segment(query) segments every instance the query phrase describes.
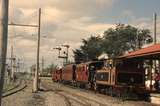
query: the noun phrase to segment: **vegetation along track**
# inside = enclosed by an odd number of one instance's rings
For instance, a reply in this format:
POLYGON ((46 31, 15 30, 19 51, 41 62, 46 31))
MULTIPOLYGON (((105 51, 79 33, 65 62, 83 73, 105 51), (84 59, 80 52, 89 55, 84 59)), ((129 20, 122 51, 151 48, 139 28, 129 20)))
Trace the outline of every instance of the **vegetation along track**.
POLYGON ((26 80, 20 80, 18 85, 17 85, 13 88, 9 90, 1 96, 4 97, 2 98, 9 96, 18 92, 26 88, 27 87, 27 83, 26 80))

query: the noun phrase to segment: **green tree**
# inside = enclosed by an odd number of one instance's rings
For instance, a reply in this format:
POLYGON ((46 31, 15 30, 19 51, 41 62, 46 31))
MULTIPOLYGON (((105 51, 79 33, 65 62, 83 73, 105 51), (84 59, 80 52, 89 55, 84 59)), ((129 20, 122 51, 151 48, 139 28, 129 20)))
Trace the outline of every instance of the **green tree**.
POLYGON ((129 25, 119 24, 117 24, 115 29, 111 28, 104 32, 103 41, 102 47, 104 48, 105 53, 107 53, 109 57, 116 57, 124 54, 125 52, 132 51, 142 48, 143 45, 146 44, 151 43, 153 40, 151 36, 150 35, 150 31, 147 29, 139 29, 135 27, 129 25))
POLYGON ((73 51, 75 60, 77 62, 84 61, 82 62, 89 61, 95 59, 97 59, 99 55, 100 56, 102 53, 102 47, 101 49, 102 42, 102 38, 99 36, 92 36, 87 39, 82 39, 82 43, 83 43, 81 47, 80 45, 80 49, 77 49, 73 51))
POLYGON ((85 61, 85 54, 79 49, 75 49, 77 50, 73 50, 74 55, 74 59, 76 63, 77 62, 85 61))
POLYGON ((52 73, 53 70, 56 69, 57 65, 53 64, 51 64, 43 70, 42 74, 46 75, 52 73))

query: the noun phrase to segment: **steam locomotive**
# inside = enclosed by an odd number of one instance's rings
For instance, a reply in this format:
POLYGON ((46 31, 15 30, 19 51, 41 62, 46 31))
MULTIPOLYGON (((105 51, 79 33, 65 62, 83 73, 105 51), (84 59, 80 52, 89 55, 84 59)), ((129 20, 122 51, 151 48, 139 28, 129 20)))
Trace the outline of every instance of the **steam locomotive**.
POLYGON ((69 84, 87 89, 91 89, 97 92, 98 91, 102 91, 110 95, 121 96, 126 93, 131 92, 132 92, 138 95, 143 95, 147 93, 146 89, 145 88, 145 70, 143 67, 143 62, 130 60, 120 59, 113 60, 107 59, 109 60, 97 61, 93 61, 77 64, 70 64, 65 66, 61 69, 53 71, 52 77, 53 81, 56 81, 64 83, 69 84))

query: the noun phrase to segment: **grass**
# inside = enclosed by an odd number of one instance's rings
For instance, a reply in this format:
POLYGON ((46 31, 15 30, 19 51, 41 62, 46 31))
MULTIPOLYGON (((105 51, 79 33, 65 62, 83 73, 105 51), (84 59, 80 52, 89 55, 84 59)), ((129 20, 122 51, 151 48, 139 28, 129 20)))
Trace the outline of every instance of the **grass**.
POLYGON ((18 87, 19 81, 18 80, 14 82, 12 81, 11 81, 8 83, 6 83, 4 84, 3 93, 8 91, 16 87, 17 85, 18 87))

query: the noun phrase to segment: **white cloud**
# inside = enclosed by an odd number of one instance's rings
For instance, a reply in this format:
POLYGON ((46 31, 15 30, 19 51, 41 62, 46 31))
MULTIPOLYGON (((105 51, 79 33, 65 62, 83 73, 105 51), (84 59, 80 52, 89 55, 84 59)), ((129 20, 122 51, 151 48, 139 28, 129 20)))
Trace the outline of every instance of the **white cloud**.
MULTIPOLYGON (((38 8, 42 7, 42 21, 41 38, 42 36, 41 42, 41 50, 40 57, 44 56, 47 63, 52 62, 58 61, 57 58, 57 51, 53 51, 52 48, 64 43, 68 43, 71 47, 69 53, 73 61, 73 55, 72 50, 79 47, 81 44, 81 38, 88 38, 92 34, 102 34, 104 30, 114 26, 113 24, 109 24, 97 22, 97 18, 100 13, 104 14, 103 11, 112 6, 112 5, 115 0, 34 0, 30 1, 24 0, 11 0, 10 3, 10 17, 9 15, 10 22, 12 21, 16 23, 29 24, 38 24, 38 8), (45 39, 43 36, 46 36, 45 39)), ((18 57, 23 57, 29 65, 36 63, 36 58, 37 36, 37 29, 35 28, 13 27, 9 27, 9 41, 8 56, 10 52, 10 46, 14 44, 15 52, 18 57)), ((131 24, 141 28, 148 28, 152 30, 152 19, 145 18, 141 19, 136 19, 133 12, 129 10, 125 10, 119 18, 127 19, 129 22, 132 21, 131 24)), ((160 33, 160 21, 158 18, 157 32, 160 33)))
MULTIPOLYGON (((153 35, 153 18, 152 17, 148 18, 144 17, 146 18, 141 18, 136 20, 131 23, 133 25, 142 29, 149 29, 151 32, 152 37, 153 35)), ((157 20, 157 40, 159 44, 160 42, 160 18, 158 15, 157 20)))
POLYGON ((93 8, 98 7, 99 7, 99 8, 111 6, 111 4, 112 4, 114 0, 77 0, 79 1, 75 0, 42 0, 44 1, 40 0, 33 0, 30 2, 29 2, 25 0, 13 0, 15 1, 10 1, 10 5, 13 6, 20 8, 31 8, 33 9, 41 7, 43 8, 44 7, 55 7, 59 9, 70 11, 81 10, 86 10, 90 9, 92 11, 94 10, 92 9, 96 10, 93 8))
POLYGON ((89 31, 93 33, 101 34, 106 30, 110 28, 114 28, 115 25, 111 24, 105 24, 98 23, 90 25, 86 28, 88 31, 89 31))
MULTIPOLYGON (((104 30, 112 26, 111 24, 97 23, 96 20, 97 14, 104 10, 108 8, 113 4, 114 0, 34 0, 30 1, 24 0, 11 0, 10 3, 10 17, 9 15, 10 22, 25 24, 37 24, 38 22, 38 8, 42 7, 42 25, 41 36, 45 36, 47 36, 44 38, 42 37, 41 42, 41 51, 40 55, 45 57, 47 62, 52 62, 54 58, 56 62, 57 60, 57 52, 53 51, 52 52, 52 48, 63 43, 67 43, 71 46, 70 51, 70 55, 71 56, 73 61, 73 55, 72 50, 79 47, 81 43, 81 39, 83 38, 87 38, 89 36, 93 33, 103 33, 104 30)), ((17 27, 9 27, 9 41, 8 56, 10 52, 10 46, 14 44, 15 52, 18 58, 19 57, 23 57, 30 65, 36 62, 36 58, 37 36, 37 29, 35 28, 17 27)))

